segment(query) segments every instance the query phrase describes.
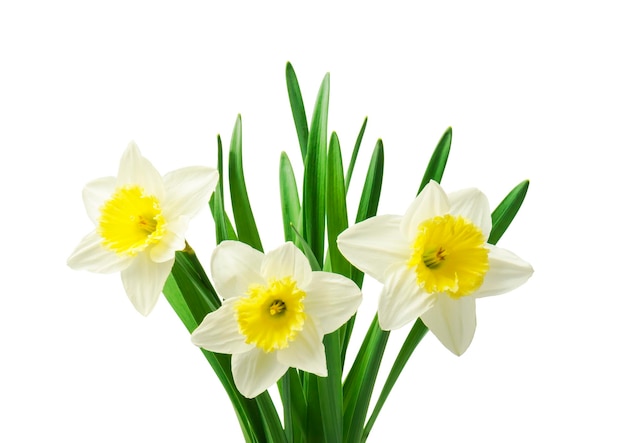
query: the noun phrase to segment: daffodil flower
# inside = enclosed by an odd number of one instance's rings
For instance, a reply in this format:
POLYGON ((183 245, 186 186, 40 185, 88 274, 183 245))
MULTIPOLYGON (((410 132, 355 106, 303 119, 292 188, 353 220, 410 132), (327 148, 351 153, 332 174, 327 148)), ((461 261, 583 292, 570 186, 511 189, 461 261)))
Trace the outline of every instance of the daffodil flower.
POLYGON ((404 216, 384 215, 368 219, 349 228, 338 237, 338 247, 345 257, 356 266, 383 284, 378 306, 379 325, 384 330, 397 329, 420 317, 425 324, 448 349, 459 356, 464 352, 472 341, 476 324, 475 299, 507 292, 523 284, 534 273, 531 266, 511 252, 486 243, 492 226, 489 206, 486 196, 477 189, 467 189, 446 195, 441 186, 432 180, 413 202, 404 216))
POLYGON ((68 259, 68 265, 72 268, 101 273, 121 272, 121 278, 129 299, 140 313, 147 315, 156 303, 174 263, 175 251, 185 248, 185 234, 190 218, 206 205, 217 183, 218 173, 215 169, 204 167, 189 167, 170 172, 162 177, 148 160, 142 156, 135 143, 131 142, 122 156, 117 177, 107 177, 88 182, 83 191, 83 198, 87 213, 96 228, 82 240, 68 259))
POLYGON ((275 383, 291 366, 320 376, 327 376, 325 352, 322 340, 324 335, 336 330, 355 313, 361 301, 361 292, 354 282, 340 275, 326 272, 313 272, 304 254, 290 242, 265 255, 243 243, 225 240, 214 251, 211 261, 211 270, 216 290, 225 300, 220 309, 208 314, 191 336, 192 342, 198 346, 214 352, 232 354, 232 374, 238 390, 246 397, 253 398, 275 383))

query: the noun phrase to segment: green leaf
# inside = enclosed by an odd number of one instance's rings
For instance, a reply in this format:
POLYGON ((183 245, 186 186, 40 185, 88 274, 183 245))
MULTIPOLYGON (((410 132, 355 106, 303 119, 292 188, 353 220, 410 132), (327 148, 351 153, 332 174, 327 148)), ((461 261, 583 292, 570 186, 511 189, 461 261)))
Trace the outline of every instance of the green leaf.
POLYGON ((355 362, 351 371, 354 375, 350 384, 344 384, 344 414, 343 419, 344 427, 343 431, 344 435, 343 442, 361 442, 366 416, 373 390, 389 335, 389 331, 384 331, 379 328, 377 315, 375 316, 367 337, 363 344, 365 349, 360 360, 355 362))
POLYGON ((343 168, 339 140, 335 132, 332 132, 328 155, 328 164, 326 194, 327 213, 328 248, 332 272, 343 275, 349 278, 351 270, 351 265, 340 252, 337 246, 337 236, 348 227, 348 220, 346 204, 346 195, 343 174, 343 168))
POLYGON ((318 385, 321 416, 325 439, 325 442, 342 442, 342 407, 343 403, 342 394, 342 372, 340 356, 340 335, 338 330, 324 337, 324 342, 328 372, 327 377, 319 377, 317 381, 318 385))
POLYGON ((304 105, 297 77, 291 63, 288 62, 286 66, 286 78, 288 94, 293 117, 301 151, 303 162, 305 161, 307 153, 307 145, 309 137, 309 132, 304 105))
POLYGON ((307 258, 312 269, 312 271, 321 271, 320 265, 311 248, 302 235, 297 230, 293 224, 291 227, 295 234, 297 240, 296 245, 300 247, 300 248, 307 258))
POLYGON ((296 238, 291 226, 298 226, 300 219, 301 208, 296 181, 292 166, 286 153, 282 152, 280 158, 279 177, 280 193, 284 235, 285 241, 291 241, 295 243, 296 238))
POLYGON ((429 330, 420 319, 417 319, 407 337, 395 361, 384 385, 370 417, 365 427, 362 439, 365 442, 390 392, 413 352, 422 339, 429 330))
POLYGON ((503 200, 492 213, 492 227, 488 242, 489 243, 495 245, 502 236, 516 215, 524 200, 529 186, 529 181, 525 180, 516 186, 503 200))
POLYGON ((287 438, 274 405, 269 395, 266 390, 264 393, 256 397, 259 410, 263 419, 263 423, 266 434, 268 437, 268 442, 275 443, 287 443, 287 438))
POLYGON ((445 169, 450 149, 452 138, 452 129, 450 126, 444 133, 436 147, 433 153, 426 169, 417 194, 427 185, 430 180, 433 180, 440 183, 445 169))
POLYGON ((307 406, 301 382, 297 370, 293 368, 289 368, 278 384, 280 394, 283 405, 285 432, 290 443, 297 443, 301 442, 306 434, 306 416, 307 406))
MULTIPOLYGON (((179 251, 176 255, 176 259, 172 271, 163 289, 163 294, 179 317, 189 332, 194 331, 206 314, 214 308, 211 301, 214 296, 209 293, 214 292, 211 286, 207 286, 204 271, 200 271, 196 262, 195 254, 179 251)), ((246 442, 255 443, 266 442, 265 432, 256 399, 251 400, 244 397, 237 391, 232 376, 230 364, 230 357, 222 354, 217 354, 201 349, 202 352, 222 384, 233 405, 246 442)))
POLYGON ((247 244, 260 251, 263 251, 261 242, 249 201, 243 172, 242 151, 242 129, 241 116, 238 115, 233 131, 230 147, 229 158, 229 180, 232 208, 239 240, 247 244))
POLYGON ((313 252, 318 262, 323 263, 324 256, 325 224, 325 199, 327 148, 327 127, 329 98, 330 78, 327 73, 320 87, 314 110, 311 127, 307 144, 307 152, 305 162, 303 193, 303 235, 313 252))
POLYGON ((356 162, 364 134, 366 127, 368 119, 366 116, 362 125, 355 144, 352 154, 351 159, 346 176, 345 183, 346 191, 348 190, 351 180, 352 175, 356 162))
POLYGON ((306 437, 305 442, 326 442, 325 437, 320 405, 319 391, 318 382, 320 377, 307 372, 303 372, 303 384, 308 406, 307 411, 307 418, 306 437))
POLYGON ((199 324, 207 314, 216 310, 221 306, 221 300, 212 286, 202 267, 199 262, 195 253, 188 244, 184 251, 177 251, 175 257, 175 262, 172 268, 171 275, 182 292, 185 302, 194 318, 195 322, 199 324))
POLYGON ((218 145, 218 158, 217 162, 218 166, 219 178, 215 191, 211 197, 209 204, 213 218, 215 222, 216 236, 216 244, 218 244, 225 240, 237 240, 237 236, 227 215, 224 208, 223 179, 223 170, 222 143, 219 134, 217 139, 218 145))
POLYGON ((377 211, 381 192, 384 168, 384 149, 382 140, 379 139, 374 148, 366 176, 357 212, 355 223, 362 221, 375 215, 377 211))

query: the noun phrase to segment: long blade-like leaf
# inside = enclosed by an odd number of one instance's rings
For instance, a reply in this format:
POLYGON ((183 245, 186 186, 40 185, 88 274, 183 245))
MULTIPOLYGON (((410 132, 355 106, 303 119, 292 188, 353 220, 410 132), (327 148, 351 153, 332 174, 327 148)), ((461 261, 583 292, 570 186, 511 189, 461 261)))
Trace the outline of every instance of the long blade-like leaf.
POLYGON ((351 180, 352 175, 356 162, 362 141, 366 127, 368 119, 366 116, 362 125, 359 133, 357 137, 346 176, 345 182, 346 192, 349 187, 351 180))
POLYGON ((324 337, 324 343, 328 373, 327 377, 320 377, 317 379, 322 423, 326 442, 342 442, 343 427, 342 416, 343 416, 342 381, 342 370, 340 356, 341 351, 340 338, 340 332, 338 330, 329 334, 324 337))
POLYGON ((323 264, 324 254, 325 220, 325 199, 327 148, 327 132, 329 97, 330 77, 326 74, 319 90, 313 114, 312 122, 307 145, 307 152, 305 162, 303 193, 303 215, 304 230, 303 234, 319 263, 323 264))
POLYGON ((295 243, 295 234, 290 225, 298 226, 300 218, 301 209, 295 176, 287 154, 283 152, 280 157, 279 176, 280 193, 284 235, 285 241, 291 241, 295 243))
POLYGON ((332 272, 343 275, 349 278, 351 268, 350 264, 341 253, 337 246, 337 236, 348 227, 348 220, 346 204, 346 195, 343 174, 343 168, 339 140, 336 133, 332 132, 328 155, 327 183, 326 190, 328 246, 332 272))
POLYGON ((310 246, 299 232, 293 224, 291 227, 295 235, 297 240, 297 244, 305 255, 306 256, 313 271, 321 271, 321 267, 310 246))
POLYGON ((492 229, 488 241, 488 243, 495 245, 502 236, 516 215, 524 200, 529 186, 529 181, 525 180, 516 186, 495 209, 492 214, 492 229))
POLYGON ((344 401, 344 442, 360 442, 362 437, 367 412, 370 402, 374 386, 389 336, 389 331, 384 331, 379 328, 377 315, 373 321, 373 327, 366 346, 365 358, 360 363, 360 367, 353 367, 356 371, 357 377, 347 393, 347 401, 344 401))
POLYGON ((362 221, 375 215, 377 211, 381 193, 384 167, 384 149, 382 140, 378 139, 372 154, 365 180, 356 216, 355 223, 362 221))
POLYGON ((384 385, 371 415, 366 424, 363 435, 362 440, 366 440, 390 392, 413 352, 421 340, 429 330, 420 319, 417 319, 407 337, 395 361, 384 385))
POLYGON ((433 180, 440 183, 444 172, 450 150, 452 138, 452 128, 449 126, 442 136, 433 153, 426 169, 418 191, 418 195, 429 181, 433 180))
POLYGON ((285 432, 290 443, 299 443, 303 441, 304 435, 306 435, 306 415, 307 407, 303 389, 298 372, 295 368, 289 368, 278 384, 280 394, 283 405, 285 432))
POLYGON ((242 129, 241 116, 238 115, 233 131, 231 140, 229 156, 229 182, 232 208, 239 240, 247 244, 260 251, 263 251, 262 245, 250 205, 244 177, 242 157, 242 129))
MULTIPOLYGON (((187 256, 192 254, 190 248, 185 252, 177 252, 171 275, 169 276, 163 289, 163 294, 179 317, 189 332, 195 330, 206 314, 214 309, 211 300, 216 296, 211 286, 205 284, 208 280, 203 272, 198 269, 197 258, 187 256)), ((229 357, 222 354, 216 354, 202 349, 203 354, 210 364, 231 400, 241 427, 246 442, 253 443, 266 442, 265 432, 256 399, 247 399, 240 394, 235 386, 232 376, 229 357)), ((266 391, 263 395, 268 395, 266 391)))
POLYGON ((305 161, 307 153, 307 146, 309 134, 308 124, 303 101, 297 77, 291 63, 288 62, 286 66, 286 78, 288 94, 294 121, 302 156, 303 162, 305 161))
POLYGON ((218 135, 217 141, 218 145, 218 158, 217 162, 218 166, 219 178, 215 191, 211 197, 209 204, 215 224, 216 236, 216 244, 218 244, 225 240, 237 240, 237 236, 225 211, 224 204, 224 196, 223 191, 224 187, 223 180, 223 154, 221 137, 218 135))

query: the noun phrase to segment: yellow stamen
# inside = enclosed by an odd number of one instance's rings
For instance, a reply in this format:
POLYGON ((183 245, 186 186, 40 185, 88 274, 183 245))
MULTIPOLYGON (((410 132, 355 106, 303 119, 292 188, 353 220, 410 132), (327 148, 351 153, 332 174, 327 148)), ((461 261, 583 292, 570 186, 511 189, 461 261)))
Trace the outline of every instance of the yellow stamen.
POLYGON ((133 256, 142 251, 152 244, 156 243, 163 237, 165 230, 165 223, 158 200, 155 196, 145 195, 142 188, 135 185, 118 188, 111 198, 101 208, 98 230, 101 237, 103 245, 121 255, 133 256))
POLYGON ((455 298, 471 294, 482 285, 486 273, 489 267, 488 256, 488 250, 485 245, 485 238, 480 228, 465 218, 448 214, 443 216, 438 216, 423 222, 419 225, 417 235, 413 245, 413 253, 407 265, 415 270, 418 285, 430 293, 445 292, 455 298))
POLYGON ((248 289, 247 295, 243 297, 236 303, 235 308, 240 331, 246 338, 246 343, 253 344, 267 352, 288 347, 290 342, 296 338, 298 332, 302 330, 306 315, 304 311, 303 301, 306 295, 289 276, 280 280, 271 280, 267 286, 259 285, 251 285, 248 289))

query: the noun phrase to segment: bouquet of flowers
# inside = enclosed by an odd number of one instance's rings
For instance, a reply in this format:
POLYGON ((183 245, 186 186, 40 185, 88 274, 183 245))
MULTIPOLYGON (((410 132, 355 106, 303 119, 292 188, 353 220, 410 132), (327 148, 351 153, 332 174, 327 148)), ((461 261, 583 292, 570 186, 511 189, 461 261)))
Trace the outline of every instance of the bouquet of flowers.
POLYGON ((368 119, 364 120, 346 170, 337 133, 328 136, 329 75, 324 76, 309 123, 294 68, 288 63, 286 69, 287 89, 304 168, 301 182, 296 179, 288 153, 281 153, 279 173, 284 242, 265 253, 250 204, 243 172, 241 118, 235 121, 225 170, 221 140, 218 136, 217 168, 187 167, 161 176, 132 141, 123 153, 117 176, 94 180, 85 186, 82 197, 95 229, 80 241, 68 260, 69 267, 103 273, 120 272, 124 289, 137 311, 148 316, 162 292, 217 375, 232 402, 246 442, 365 442, 386 400, 412 353, 429 330, 452 352, 461 356, 472 342, 476 324, 476 298, 504 293, 524 283, 533 273, 532 267, 513 253, 495 246, 517 213, 525 197, 529 182, 523 181, 491 212, 487 197, 475 188, 446 193, 440 184, 451 146, 452 129, 446 130, 433 153, 413 201, 407 202, 404 215, 377 215, 383 175, 384 149, 381 139, 374 146, 353 225, 349 222, 346 197, 368 119), (365 273, 383 284, 376 313, 353 361, 346 361, 365 273), (185 236, 190 219, 208 203, 215 223, 216 246, 210 259, 210 279, 185 236), (410 332, 399 351, 371 412, 370 405, 390 331, 411 324, 410 332), (276 383, 282 405, 278 410, 267 390, 276 383), (231 218, 224 193, 226 175, 230 192, 231 218))

